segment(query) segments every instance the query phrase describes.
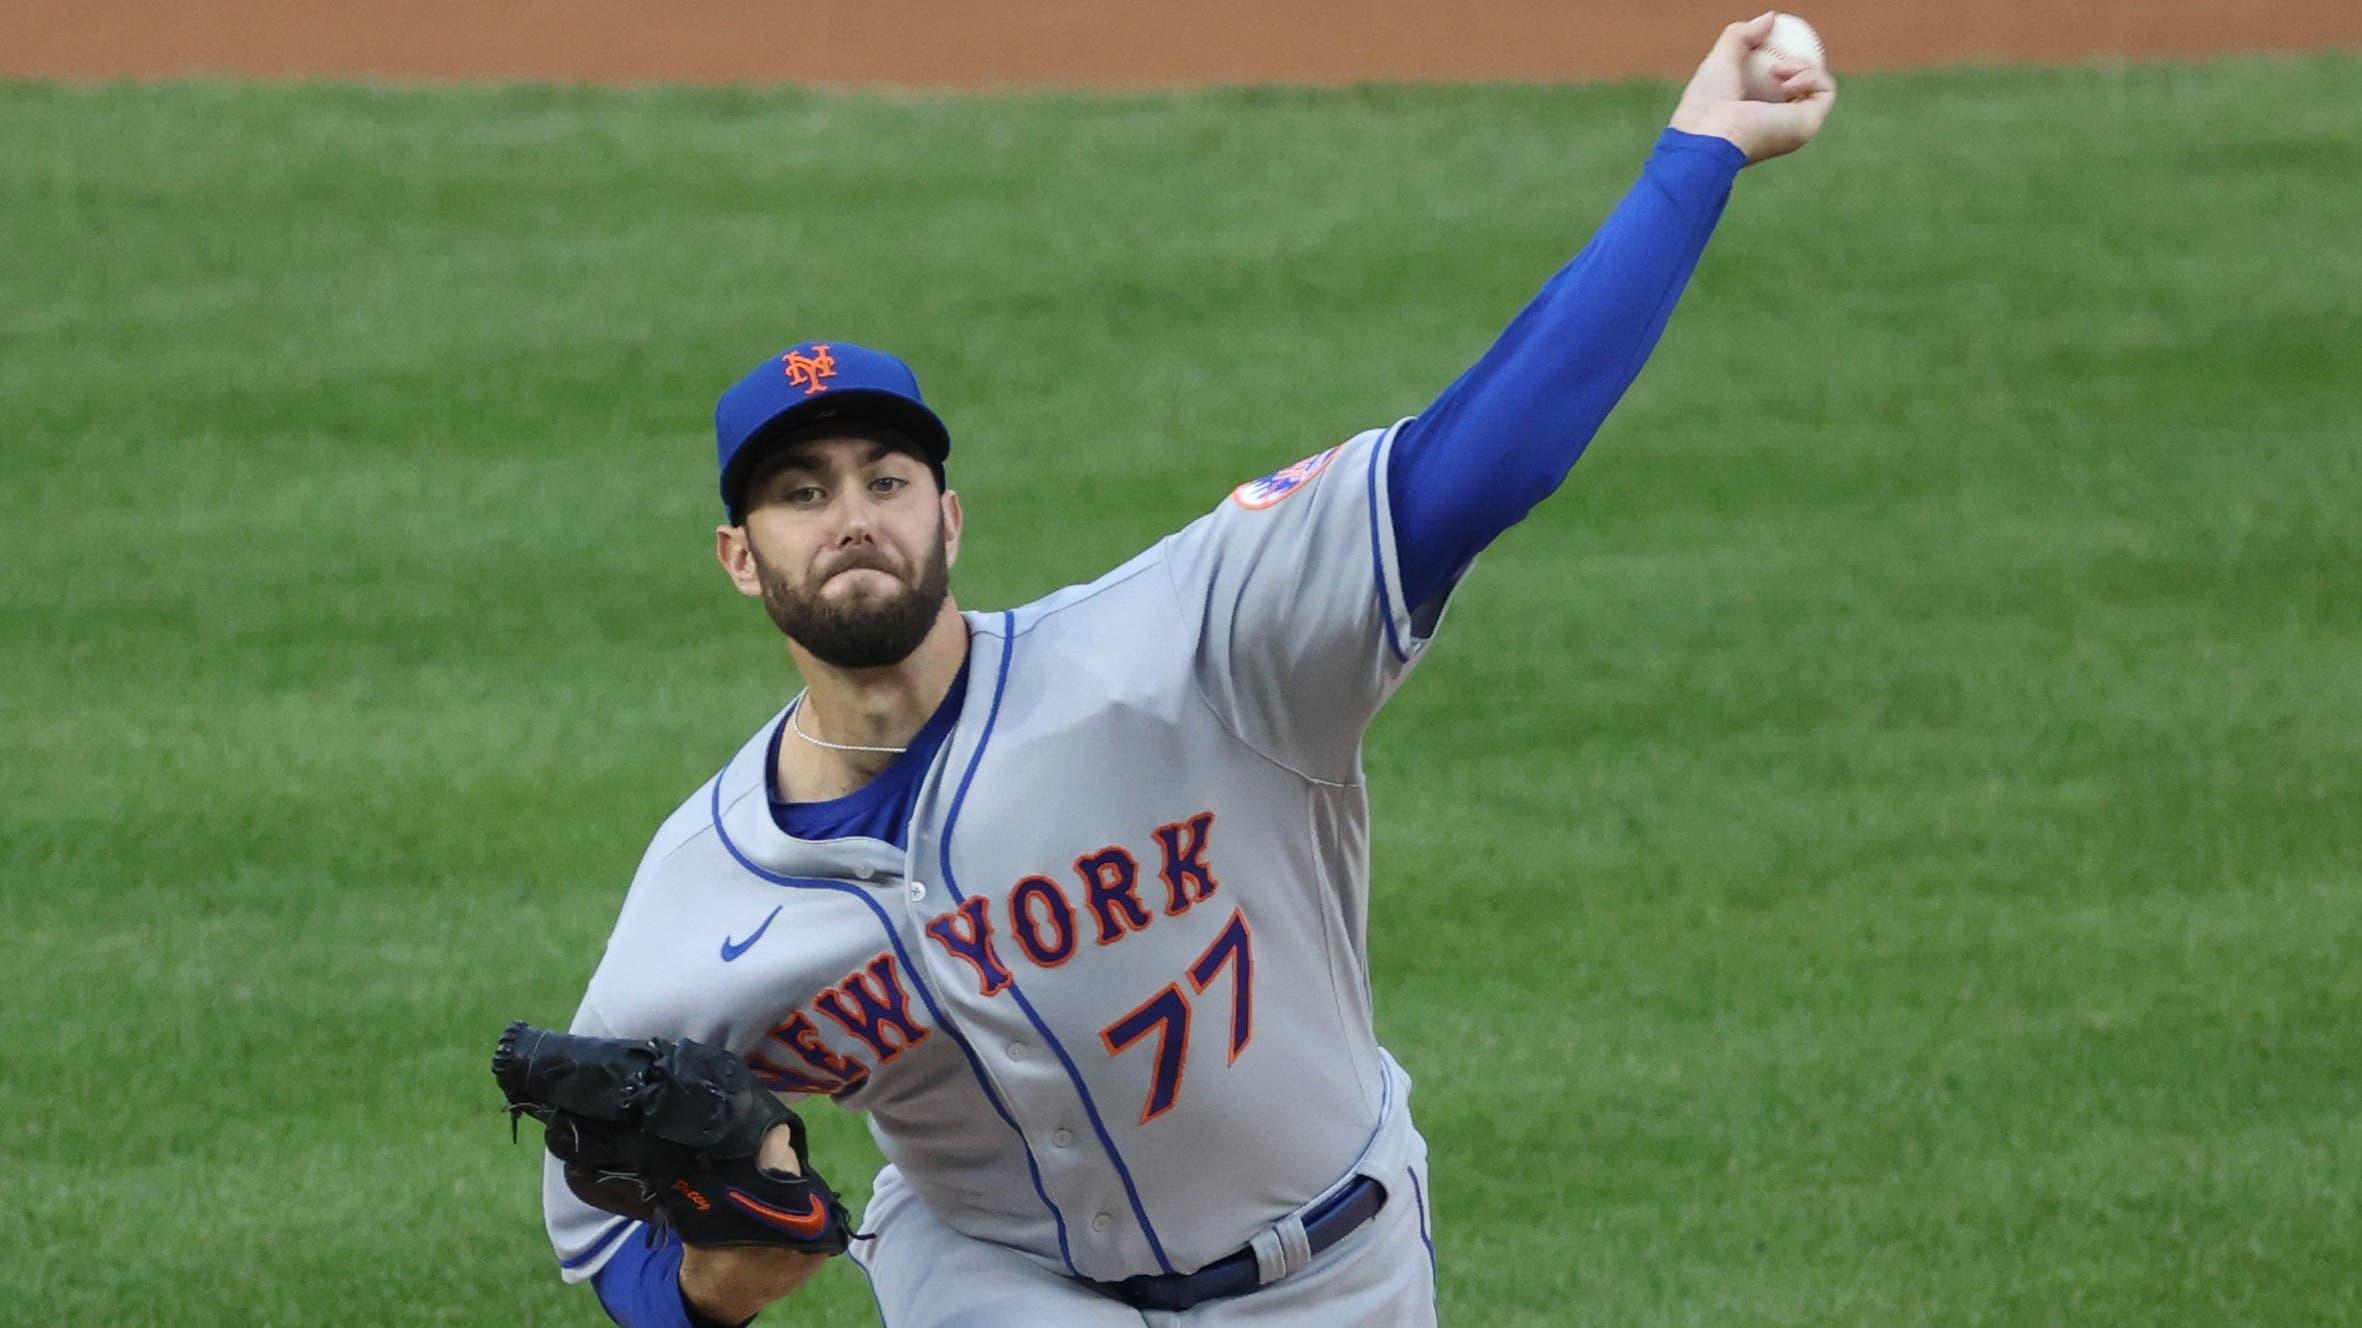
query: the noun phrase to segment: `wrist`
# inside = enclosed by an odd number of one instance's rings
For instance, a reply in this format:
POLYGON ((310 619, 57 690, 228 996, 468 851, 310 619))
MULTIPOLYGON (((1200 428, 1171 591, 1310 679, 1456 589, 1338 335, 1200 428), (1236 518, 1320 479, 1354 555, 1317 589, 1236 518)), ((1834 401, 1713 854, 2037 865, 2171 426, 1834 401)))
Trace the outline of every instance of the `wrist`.
POLYGON ((729 1286, 717 1284, 711 1275, 701 1277, 685 1258, 679 1280, 679 1295, 690 1328, 741 1328, 752 1321, 767 1302, 746 1304, 742 1296, 733 1295, 729 1286))
POLYGON ((1704 111, 1690 111, 1687 107, 1676 111, 1667 127, 1685 134, 1720 139, 1750 157, 1742 132, 1731 119, 1704 111))

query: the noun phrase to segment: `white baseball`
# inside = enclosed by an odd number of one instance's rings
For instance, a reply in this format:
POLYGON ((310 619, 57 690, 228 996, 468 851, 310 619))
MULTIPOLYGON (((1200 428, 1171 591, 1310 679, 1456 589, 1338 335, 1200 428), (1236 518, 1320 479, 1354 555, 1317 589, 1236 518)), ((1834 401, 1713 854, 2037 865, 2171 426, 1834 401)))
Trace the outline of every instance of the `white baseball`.
POLYGON ((1743 74, 1745 95, 1752 101, 1784 101, 1778 79, 1771 73, 1775 64, 1796 62, 1822 67, 1826 62, 1825 48, 1816 31, 1807 21, 1797 15, 1781 12, 1775 17, 1768 41, 1748 57, 1743 74))

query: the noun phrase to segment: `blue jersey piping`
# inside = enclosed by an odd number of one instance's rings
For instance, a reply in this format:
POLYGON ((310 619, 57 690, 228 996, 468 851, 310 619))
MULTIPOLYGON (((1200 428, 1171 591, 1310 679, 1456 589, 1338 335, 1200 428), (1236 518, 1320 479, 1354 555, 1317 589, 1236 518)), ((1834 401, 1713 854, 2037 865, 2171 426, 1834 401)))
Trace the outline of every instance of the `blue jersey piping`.
POLYGON ((1028 1140, 991 1085, 976 1054, 966 1037, 944 1014, 919 969, 913 965, 904 944, 883 909, 868 892, 844 882, 790 877, 768 871, 752 861, 733 843, 722 823, 720 797, 722 774, 712 780, 711 821, 720 843, 743 868, 764 881, 792 888, 833 890, 860 899, 872 912, 937 1025, 943 1029, 966 1058, 972 1074, 997 1115, 1015 1132, 1025 1153, 1033 1188, 1052 1216, 1057 1228, 1061 1258, 1074 1275, 1081 1276, 1072 1263, 1063 1215, 1047 1194, 1028 1140))
MULTIPOLYGON (((1149 1246, 1163 1273, 1175 1272, 1144 1209, 1138 1189, 1070 1055, 1023 994, 1013 974, 1007 989, 1034 1028, 1052 1047, 1083 1104, 1092 1127, 1112 1163, 1149 1246)), ((993 698, 982 734, 948 812, 940 840, 940 864, 944 882, 956 905, 965 901, 951 868, 950 847, 960 810, 987 745, 1003 699, 1015 642, 1014 613, 1003 613, 1003 627, 1008 636, 1004 643, 993 698)))
POLYGON ((1431 1268, 1431 1282, 1437 1283, 1438 1293, 1440 1278, 1435 1248, 1430 1235, 1426 1199, 1415 1168, 1408 1168, 1407 1173, 1412 1185, 1418 1216, 1421 1239, 1427 1250, 1431 1268))
POLYGON ((1353 1162, 1342 1176, 1332 1184, 1331 1189, 1344 1183, 1357 1173, 1383 1131, 1391 1113, 1392 1077, 1381 1067, 1381 1102, 1377 1121, 1353 1162))
POLYGON ((1377 487, 1379 469, 1386 461, 1387 450, 1395 431, 1391 429, 1373 445, 1367 482, 1371 545, 1378 603, 1388 646, 1399 662, 1408 662, 1409 656, 1400 645, 1386 584, 1387 580, 1381 541, 1379 502, 1377 487))

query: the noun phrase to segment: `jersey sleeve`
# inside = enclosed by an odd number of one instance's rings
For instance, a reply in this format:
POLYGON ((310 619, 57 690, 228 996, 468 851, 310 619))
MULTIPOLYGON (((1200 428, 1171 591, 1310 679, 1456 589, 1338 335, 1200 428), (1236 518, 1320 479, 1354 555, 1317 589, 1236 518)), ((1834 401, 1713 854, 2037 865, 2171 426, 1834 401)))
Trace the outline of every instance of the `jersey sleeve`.
POLYGON ((1195 618, 1193 667, 1203 699, 1242 740, 1296 773, 1329 783, 1357 781, 1361 736, 1377 713, 1422 657, 1442 617, 1451 586, 1434 594, 1415 616, 1405 610, 1385 461, 1400 425, 1363 434, 1236 488, 1218 508, 1166 540, 1163 557, 1183 613, 1195 618))
MULTIPOLYGON (((644 1224, 594 1207, 575 1196, 564 1178, 562 1163, 543 1149, 543 1198, 545 1221, 564 1281, 574 1283, 590 1280, 627 1239, 639 1239, 644 1224)), ((568 1029, 579 1036, 619 1037, 586 999, 568 1029)))

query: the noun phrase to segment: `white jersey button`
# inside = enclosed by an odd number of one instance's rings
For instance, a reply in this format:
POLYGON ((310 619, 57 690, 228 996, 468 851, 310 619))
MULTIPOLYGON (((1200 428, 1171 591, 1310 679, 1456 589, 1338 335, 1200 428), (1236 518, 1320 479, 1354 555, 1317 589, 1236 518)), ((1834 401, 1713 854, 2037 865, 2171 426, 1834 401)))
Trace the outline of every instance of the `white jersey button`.
POLYGON ((1055 1146, 1061 1148, 1067 1148, 1072 1146, 1074 1137, 1070 1130, 1060 1128, 1053 1133, 1052 1141, 1055 1146))
POLYGON ((1092 1217, 1090 1225, 1094 1232, 1104 1233, 1112 1228, 1114 1222, 1112 1216, 1103 1212, 1092 1217))
POLYGON ((908 898, 913 902, 919 902, 925 900, 927 893, 927 887, 925 882, 913 879, 908 886, 908 898))
POLYGON ((865 863, 856 867, 855 874, 858 879, 865 881, 871 880, 878 874, 875 867, 865 863))
POLYGON ((1006 1052, 1008 1058, 1014 1061, 1024 1059, 1027 1049, 1026 1044, 1020 1041, 1013 1041, 1007 1045, 1006 1052))

